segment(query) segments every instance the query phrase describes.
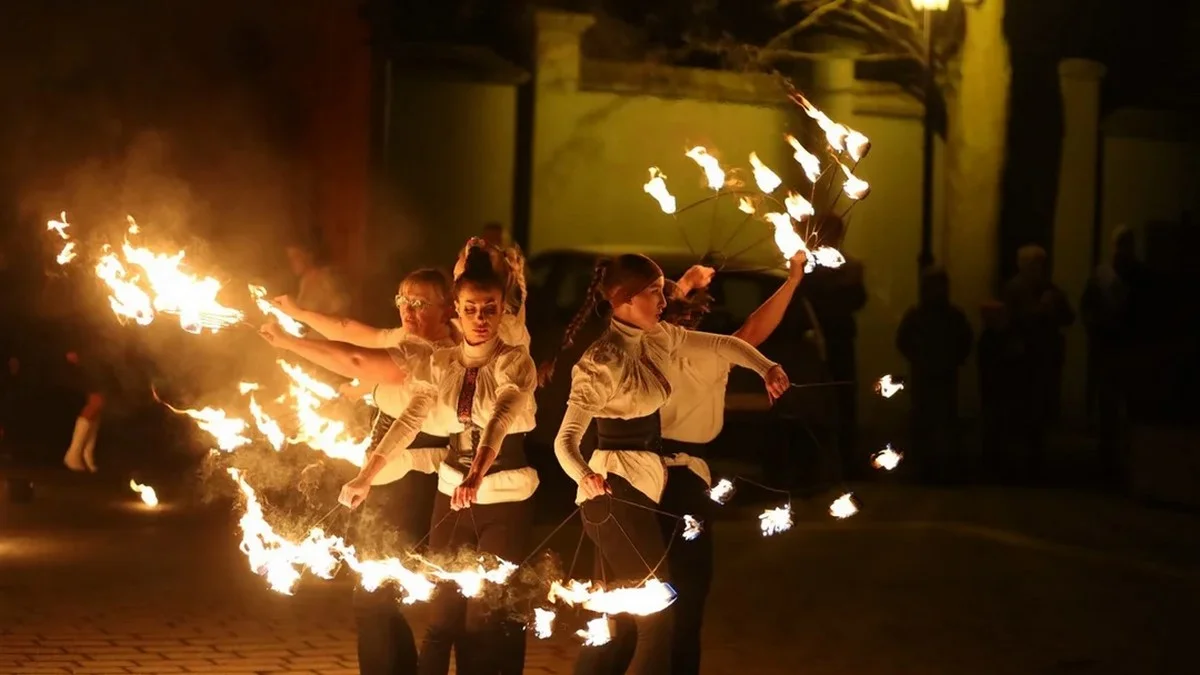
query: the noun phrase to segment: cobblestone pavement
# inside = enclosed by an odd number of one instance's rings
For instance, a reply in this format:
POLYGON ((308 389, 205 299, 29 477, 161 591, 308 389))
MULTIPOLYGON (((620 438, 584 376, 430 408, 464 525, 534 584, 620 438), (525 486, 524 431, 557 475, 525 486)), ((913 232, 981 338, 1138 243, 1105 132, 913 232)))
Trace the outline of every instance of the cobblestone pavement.
MULTIPOLYGON (((752 511, 719 523, 720 552, 705 637, 705 673, 907 674, 1188 673, 1195 612, 1200 602, 1200 517, 1152 510, 1106 498, 1033 492, 973 490, 937 492, 905 488, 863 487, 864 514, 836 523, 822 513, 827 500, 798 506, 795 530, 768 540, 758 535, 752 511)), ((348 580, 305 580, 290 598, 268 591, 237 550, 227 507, 200 509, 173 506, 168 494, 163 509, 150 513, 119 493, 60 486, 43 489, 31 505, 0 504, 0 674, 60 673, 357 673, 348 580)), ((554 640, 530 642, 527 673, 570 673, 579 641, 565 629, 554 640)), ((419 629, 424 614, 419 605, 412 612, 419 629)))

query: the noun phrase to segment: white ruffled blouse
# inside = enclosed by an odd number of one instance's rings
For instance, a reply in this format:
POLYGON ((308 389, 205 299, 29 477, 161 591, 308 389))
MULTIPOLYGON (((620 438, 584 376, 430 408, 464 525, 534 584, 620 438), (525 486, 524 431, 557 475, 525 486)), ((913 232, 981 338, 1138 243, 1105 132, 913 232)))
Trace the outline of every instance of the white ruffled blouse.
MULTIPOLYGON (((427 371, 410 386, 411 398, 407 407, 396 419, 389 436, 394 432, 399 434, 399 441, 391 446, 385 455, 391 463, 394 456, 406 454, 405 445, 421 430, 438 437, 470 433, 458 416, 458 401, 468 368, 479 368, 470 416, 472 424, 482 429, 479 445, 501 450, 504 438, 511 433, 525 433, 534 429, 536 408, 533 396, 537 378, 535 366, 526 349, 506 343, 498 337, 480 345, 460 344, 436 351, 428 361, 427 371)), ((493 472, 484 477, 477 495, 477 502, 481 504, 520 501, 532 496, 538 485, 537 470, 527 467, 493 472)), ((463 480, 461 469, 444 461, 445 454, 437 469, 440 491, 449 495, 463 480)))
MULTIPOLYGON (((567 410, 555 442, 556 454, 565 471, 577 483, 586 475, 596 473, 606 476, 611 472, 621 476, 656 503, 660 501, 665 486, 667 461, 656 453, 644 450, 599 449, 594 452, 590 462, 585 462, 580 452, 580 440, 593 418, 634 419, 650 415, 660 410, 672 395, 667 377, 682 348, 709 351, 730 362, 753 370, 763 377, 775 364, 742 340, 734 337, 691 331, 663 322, 646 331, 613 320, 607 331, 586 351, 574 368, 567 410)), ((581 490, 577 495, 577 504, 585 500, 581 490)))

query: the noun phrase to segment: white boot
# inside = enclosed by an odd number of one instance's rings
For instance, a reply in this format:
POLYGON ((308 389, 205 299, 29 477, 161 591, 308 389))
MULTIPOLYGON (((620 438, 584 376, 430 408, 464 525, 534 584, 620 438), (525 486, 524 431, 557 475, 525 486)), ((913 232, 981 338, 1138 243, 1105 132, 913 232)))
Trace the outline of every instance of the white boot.
POLYGON ((100 424, 100 419, 95 419, 89 425, 88 432, 83 447, 82 455, 84 464, 89 472, 95 473, 97 469, 94 456, 96 443, 100 424))
POLYGON ((83 457, 84 446, 90 430, 91 425, 90 421, 83 417, 79 417, 76 421, 71 443, 64 457, 63 461, 67 468, 73 471, 83 471, 87 470, 83 457))

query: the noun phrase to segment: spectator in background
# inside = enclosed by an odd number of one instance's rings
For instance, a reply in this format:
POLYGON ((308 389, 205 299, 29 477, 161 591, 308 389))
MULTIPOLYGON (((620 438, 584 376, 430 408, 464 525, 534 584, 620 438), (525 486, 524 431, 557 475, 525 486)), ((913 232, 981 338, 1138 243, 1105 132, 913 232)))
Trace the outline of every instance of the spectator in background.
POLYGON ((1015 421, 1021 426, 1027 471, 1032 477, 1040 472, 1046 432, 1051 424, 1057 421, 1060 409, 1062 372, 1065 356, 1065 337, 1062 331, 1074 322, 1074 313, 1064 294, 1050 280, 1046 251, 1038 245, 1027 245, 1018 251, 1018 272, 1004 289, 1004 302, 1015 338, 1020 342, 1020 370, 1023 386, 1017 400, 1022 403, 1022 408, 1015 421))
POLYGON ((94 473, 98 470, 95 458, 95 449, 102 414, 106 403, 99 375, 102 364, 90 355, 81 358, 79 351, 74 349, 65 353, 65 360, 68 365, 68 381, 75 390, 83 395, 84 403, 77 417, 71 441, 63 461, 70 470, 78 472, 86 471, 94 473))
POLYGON ((490 222, 484 225, 481 236, 484 241, 489 245, 498 248, 504 248, 504 230, 501 224, 497 222, 490 222))
MULTIPOLYGON (((833 381, 857 381, 856 352, 857 329, 855 315, 867 302, 863 267, 860 261, 847 256, 845 264, 837 268, 818 266, 806 276, 802 293, 808 299, 824 337, 829 375, 833 381)), ((862 473, 865 462, 860 461, 857 443, 857 388, 850 386, 839 386, 836 393, 838 410, 837 431, 837 445, 842 465, 842 478, 851 478, 862 473)), ((815 218, 814 229, 817 246, 831 246, 840 249, 844 238, 844 222, 834 214, 815 218)))
POLYGON ((1081 300, 1080 310, 1088 335, 1088 364, 1091 393, 1089 410, 1097 424, 1101 466, 1110 482, 1118 478, 1117 455, 1126 439, 1128 372, 1134 353, 1137 327, 1143 324, 1149 281, 1148 271, 1137 258, 1133 232, 1121 225, 1113 235, 1113 252, 1111 261, 1098 267, 1089 281, 1081 300))
POLYGON ((934 482, 944 482, 960 477, 961 468, 958 409, 958 371, 970 354, 973 337, 970 326, 962 310, 951 303, 948 276, 942 268, 935 266, 925 269, 921 276, 918 304, 906 313, 898 329, 896 339, 897 348, 910 363, 909 389, 911 393, 911 448, 923 477, 934 482))
POLYGON ((339 276, 331 266, 321 263, 313 247, 301 244, 292 244, 287 247, 286 252, 292 272, 297 276, 298 284, 294 301, 301 309, 331 316, 349 316, 351 308, 350 298, 339 276))

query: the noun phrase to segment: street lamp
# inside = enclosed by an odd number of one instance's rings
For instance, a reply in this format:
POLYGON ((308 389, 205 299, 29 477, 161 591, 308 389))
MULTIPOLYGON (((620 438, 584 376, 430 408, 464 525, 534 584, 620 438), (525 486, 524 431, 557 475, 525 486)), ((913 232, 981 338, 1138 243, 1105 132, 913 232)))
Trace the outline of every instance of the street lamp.
POLYGON ((933 173, 934 149, 933 110, 935 98, 936 84, 933 56, 933 44, 931 26, 931 12, 948 10, 949 0, 910 0, 914 9, 923 12, 923 29, 926 51, 924 70, 923 100, 924 106, 923 131, 922 199, 921 248, 918 262, 921 271, 933 263, 933 173))

